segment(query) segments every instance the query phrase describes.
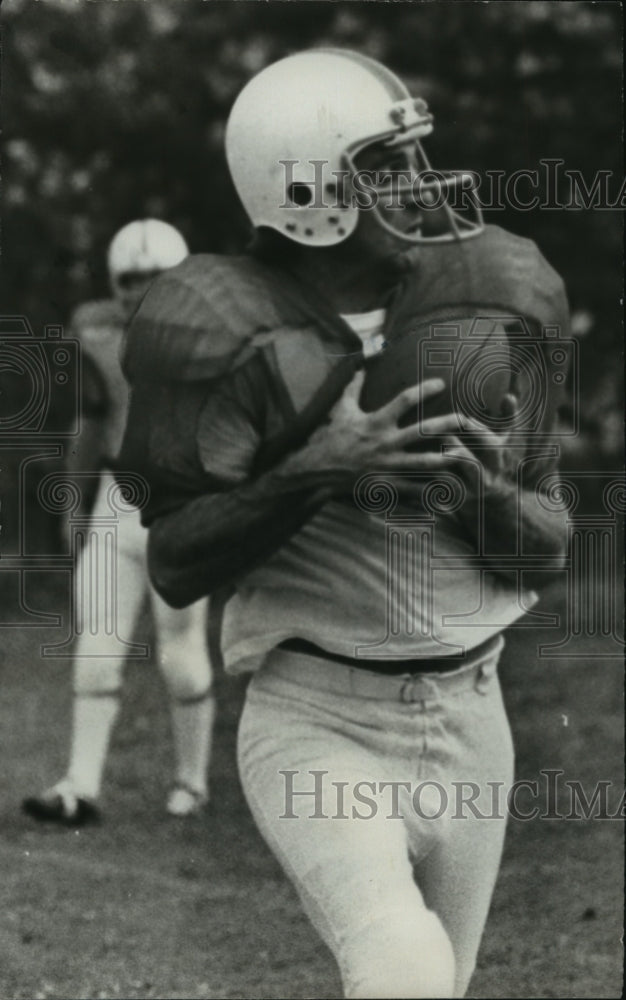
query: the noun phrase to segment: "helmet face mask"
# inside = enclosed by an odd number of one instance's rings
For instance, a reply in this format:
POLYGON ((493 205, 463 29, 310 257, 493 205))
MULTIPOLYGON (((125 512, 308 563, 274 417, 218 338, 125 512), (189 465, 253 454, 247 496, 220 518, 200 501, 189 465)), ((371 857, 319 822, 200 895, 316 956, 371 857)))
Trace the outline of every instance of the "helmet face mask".
POLYGON ((300 244, 319 247, 340 244, 355 231, 360 213, 370 211, 382 228, 408 244, 443 242, 476 236, 484 229, 473 177, 466 173, 433 171, 420 140, 433 130, 432 117, 423 99, 411 97, 403 83, 383 65, 358 53, 342 50, 320 49, 301 53, 272 64, 251 80, 236 100, 226 130, 226 152, 233 183, 254 226, 272 228, 300 244), (460 194, 463 209, 457 208, 460 194))
POLYGON ((118 275, 111 275, 111 286, 114 296, 127 316, 131 314, 139 303, 155 278, 162 273, 162 270, 151 270, 147 271, 125 271, 118 275))
POLYGON ((116 285, 123 291, 129 291, 138 285, 153 281, 162 271, 162 269, 144 271, 125 271, 116 276, 116 285))
POLYGON ((476 194, 474 176, 466 172, 434 170, 419 139, 408 139, 398 136, 389 141, 379 140, 359 146, 356 151, 346 150, 345 158, 353 188, 362 189, 364 179, 373 195, 369 203, 359 209, 372 211, 379 225, 400 240, 415 245, 448 242, 470 238, 480 234, 484 227, 481 205, 476 194))

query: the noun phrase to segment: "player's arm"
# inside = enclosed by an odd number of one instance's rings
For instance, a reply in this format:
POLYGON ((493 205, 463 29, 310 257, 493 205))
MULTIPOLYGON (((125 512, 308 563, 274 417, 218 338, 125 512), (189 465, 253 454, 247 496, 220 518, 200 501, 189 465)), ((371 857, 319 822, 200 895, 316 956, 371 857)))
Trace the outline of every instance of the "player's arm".
MULTIPOLYGON (((251 566, 268 558, 333 494, 351 494, 356 479, 366 470, 435 470, 448 468, 452 460, 438 452, 407 452, 406 448, 418 439, 423 429, 416 425, 398 429, 398 418, 408 409, 443 389, 440 380, 431 380, 404 392, 375 413, 363 413, 358 404, 364 374, 360 373, 351 382, 323 425, 317 428, 305 444, 259 477, 248 479, 224 491, 198 496, 180 509, 157 518, 149 528, 149 567, 154 586, 169 604, 183 606, 232 581, 251 566)), ((457 425, 455 416, 433 418, 429 433, 445 433, 457 425)))
MULTIPOLYGON (((461 459, 458 468, 466 487, 465 499, 458 512, 459 519, 490 562, 494 571, 507 579, 517 579, 518 569, 511 565, 511 557, 540 558, 541 568, 524 570, 524 580, 532 587, 539 588, 549 581, 551 575, 563 568, 567 541, 567 513, 553 510, 541 495, 542 481, 548 473, 556 471, 556 459, 549 456, 550 448, 544 449, 548 456, 526 464, 513 446, 510 434, 496 434, 477 421, 462 418, 465 430, 472 435, 476 451, 464 444, 455 450, 461 459)), ((515 407, 515 397, 508 397, 508 406, 515 407)))
POLYGON ((228 584, 254 565, 265 560, 297 531, 325 500, 330 492, 308 491, 304 494, 278 469, 266 474, 254 481, 225 492, 202 495, 190 501, 178 510, 157 518, 150 527, 148 550, 150 576, 157 591, 172 607, 183 607, 220 587, 228 584))
MULTIPOLYGON (((70 329, 71 334, 80 341, 80 419, 79 434, 68 439, 64 457, 64 470, 72 477, 82 473, 94 473, 99 471, 103 457, 103 425, 110 411, 111 399, 105 380, 98 364, 89 351, 88 341, 81 335, 82 326, 75 313, 70 329)), ((80 484, 80 504, 74 513, 85 516, 92 510, 98 487, 97 475, 83 477, 80 484)), ((69 521, 66 517, 63 522, 63 529, 69 542, 69 521)), ((76 311, 79 317, 88 306, 76 311)))

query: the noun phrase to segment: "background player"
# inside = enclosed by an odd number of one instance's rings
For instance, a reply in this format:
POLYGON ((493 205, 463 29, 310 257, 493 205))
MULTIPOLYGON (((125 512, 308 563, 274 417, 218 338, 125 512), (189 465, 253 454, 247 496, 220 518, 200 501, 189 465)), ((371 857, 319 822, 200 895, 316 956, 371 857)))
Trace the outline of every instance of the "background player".
MULTIPOLYGON (((188 250, 182 235, 172 226, 154 218, 130 222, 115 235, 108 250, 108 267, 113 299, 84 304, 76 310, 71 323, 73 334, 80 340, 84 375, 83 420, 80 439, 67 458, 68 473, 100 470, 95 497, 83 485, 90 477, 79 479, 83 506, 93 504, 92 518, 111 516, 106 495, 114 484, 113 473, 128 410, 128 388, 119 364, 125 325, 155 276, 186 259, 188 250)), ((150 586, 146 566, 147 533, 141 526, 138 512, 119 513, 117 561, 118 598, 117 607, 117 634, 130 641, 145 599, 149 596, 156 638, 158 662, 170 694, 175 761, 174 783, 165 806, 170 815, 186 816, 197 812, 208 801, 207 777, 215 712, 211 672, 206 643, 206 601, 200 601, 181 611, 173 611, 150 586)), ((47 791, 23 801, 23 810, 36 819, 77 826, 97 819, 103 772, 112 729, 118 715, 123 663, 122 657, 103 655, 87 628, 77 639, 73 676, 74 694, 70 758, 67 774, 47 791)), ((83 550, 78 558, 84 562, 87 557, 83 550)))

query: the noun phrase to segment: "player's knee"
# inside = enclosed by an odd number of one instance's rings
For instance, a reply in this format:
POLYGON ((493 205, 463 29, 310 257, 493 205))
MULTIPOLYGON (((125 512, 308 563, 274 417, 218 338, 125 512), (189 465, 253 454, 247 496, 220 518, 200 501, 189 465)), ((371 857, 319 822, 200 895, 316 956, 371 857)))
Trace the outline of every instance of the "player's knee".
POLYGON ((199 700, 210 694, 212 687, 212 674, 206 653, 201 651, 181 657, 179 652, 169 655, 166 648, 159 657, 160 666, 170 697, 175 701, 184 703, 199 700))
POLYGON ((343 972, 345 995, 351 998, 422 998, 450 998, 455 996, 455 958, 449 938, 438 917, 430 911, 424 911, 418 921, 412 921, 405 910, 396 920, 377 920, 344 955, 343 972))

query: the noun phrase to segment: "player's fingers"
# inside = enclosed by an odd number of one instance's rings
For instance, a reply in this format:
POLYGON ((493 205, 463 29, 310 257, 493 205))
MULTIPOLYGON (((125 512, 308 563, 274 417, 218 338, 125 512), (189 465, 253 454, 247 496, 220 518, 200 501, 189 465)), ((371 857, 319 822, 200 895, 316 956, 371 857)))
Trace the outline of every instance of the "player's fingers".
POLYGON ((514 393, 507 393, 503 398, 501 406, 501 413, 502 417, 512 420, 516 419, 519 415, 519 399, 514 393))
POLYGON ((364 369, 359 369, 345 388, 343 392, 342 399, 352 399, 358 402, 365 378, 365 373, 364 369))
POLYGON ((455 456, 435 451, 419 452, 398 451, 389 455, 384 465, 390 472, 411 470, 416 471, 438 469, 448 469, 458 461, 455 456))
POLYGON ((365 376, 364 369, 359 369, 354 375, 351 380, 344 388, 341 395, 330 410, 327 416, 328 421, 339 412, 348 404, 349 409, 355 407, 359 407, 359 401, 365 376))
POLYGON ((376 411, 376 417, 382 421, 395 423, 409 409, 417 405, 421 402, 438 394, 445 388, 445 382, 439 378, 433 378, 422 381, 416 385, 402 391, 387 404, 376 411))
POLYGON ((459 414, 459 425, 464 432, 469 433, 480 442, 481 446, 496 446, 500 447, 502 443, 501 437, 480 421, 474 418, 459 414))
POLYGON ((455 435, 448 435, 443 442, 443 454, 452 460, 457 462, 462 461, 468 461, 475 465, 478 460, 468 447, 455 435))
POLYGON ((457 413, 449 413, 412 424, 405 428, 399 429, 394 437, 394 444, 399 447, 403 447, 422 439, 427 448, 429 444, 429 439, 446 435, 452 432, 458 432, 460 428, 459 419, 457 413))
POLYGON ((503 399, 501 409, 501 415, 506 419, 507 423, 500 435, 500 440, 503 446, 507 446, 506 445, 519 425, 520 409, 518 396, 508 392, 503 399))

